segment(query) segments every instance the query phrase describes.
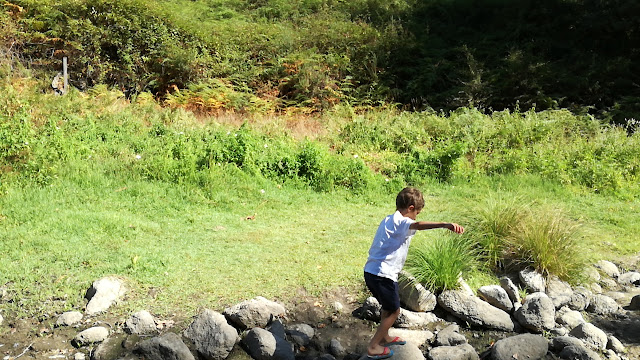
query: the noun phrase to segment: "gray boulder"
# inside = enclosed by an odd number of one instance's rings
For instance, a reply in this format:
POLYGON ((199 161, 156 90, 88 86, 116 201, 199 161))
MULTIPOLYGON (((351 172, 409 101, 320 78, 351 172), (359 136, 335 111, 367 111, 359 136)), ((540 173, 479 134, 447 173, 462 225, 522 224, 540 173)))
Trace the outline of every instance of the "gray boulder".
POLYGON ((334 357, 342 358, 347 355, 347 351, 346 350, 339 340, 335 338, 331 340, 329 345, 329 349, 328 349, 331 355, 336 356, 334 357))
POLYGON ((587 306, 587 311, 597 314, 602 315, 614 313, 619 310, 619 306, 615 300, 605 295, 599 294, 593 296, 590 301, 588 308, 587 306))
POLYGON ((115 277, 106 277, 95 281, 87 291, 85 298, 89 300, 86 306, 86 312, 88 315, 92 315, 106 311, 110 307, 114 304, 117 303, 126 292, 126 288, 121 280, 115 277))
POLYGON ((224 310, 223 314, 235 325, 242 330, 249 328, 260 327, 264 328, 272 321, 279 317, 283 316, 286 312, 284 306, 272 301, 260 296, 235 305, 224 310))
POLYGON ((296 344, 300 346, 308 346, 312 339, 315 335, 315 330, 310 325, 306 324, 294 324, 286 328, 286 334, 289 335, 289 339, 293 341, 296 344))
POLYGON ((510 337, 497 341, 494 345, 491 351, 494 360, 502 360, 525 359, 533 360, 545 358, 548 350, 548 340, 542 336, 531 334, 523 334, 511 337, 510 337))
POLYGON ((400 299, 407 309, 417 312, 426 312, 434 310, 437 303, 436 296, 428 290, 421 284, 416 281, 416 279, 404 271, 400 274, 398 282, 400 299))
POLYGON ((459 333, 459 326, 456 324, 452 324, 439 331, 436 335, 435 344, 437 346, 454 346, 464 344, 468 342, 465 336, 459 333))
POLYGON ((286 330, 284 325, 280 319, 277 319, 269 324, 266 328, 266 330, 270 331, 274 336, 279 337, 283 339, 286 339, 286 330))
POLYGON ((579 325, 572 330, 571 329, 570 335, 581 340, 586 344, 594 348, 602 350, 606 349, 606 347, 608 340, 606 333, 594 325, 590 323, 585 323, 579 325))
POLYGON ((596 268, 597 268, 605 274, 609 276, 609 277, 616 278, 620 275, 620 271, 616 265, 609 261, 604 260, 600 260, 595 264, 596 268))
POLYGON ((601 357, 595 352, 591 350, 584 347, 578 346, 567 346, 560 352, 559 356, 561 359, 574 360, 601 360, 601 357))
POLYGON ((501 286, 497 285, 490 285, 486 286, 483 286, 478 289, 478 296, 492 305, 508 313, 512 312, 513 308, 513 304, 508 294, 501 286))
POLYGON ((541 332, 544 330, 549 330, 555 328, 555 306, 549 297, 544 293, 539 292, 528 295, 525 299, 524 305, 515 312, 515 317, 524 328, 537 332, 541 332))
POLYGON ((292 345, 283 339, 275 336, 270 332, 261 328, 252 328, 243 339, 242 342, 246 350, 253 359, 260 360, 295 360, 295 357, 292 345))
POLYGON ((381 317, 381 306, 377 300, 373 297, 369 297, 364 301, 362 308, 362 317, 367 320, 375 321, 379 321, 381 317))
POLYGON ((566 282, 561 280, 554 276, 547 280, 546 294, 550 297, 556 308, 559 308, 569 303, 571 300, 573 293, 571 286, 566 282))
POLYGON ((429 351, 429 355, 430 359, 435 360, 479 360, 479 357, 475 350, 471 345, 467 344, 463 344, 455 346, 442 346, 433 348, 429 351))
POLYGON ((632 272, 628 272, 620 274, 617 279, 619 284, 622 285, 628 286, 629 285, 640 285, 640 273, 633 271, 632 272))
POLYGON ((588 289, 583 287, 579 287, 574 290, 570 300, 567 305, 570 309, 578 311, 584 311, 589 306, 591 298, 593 297, 593 293, 588 289))
POLYGON ((393 337, 397 336, 401 338, 407 342, 407 343, 411 343, 419 347, 420 347, 432 340, 434 338, 434 334, 430 331, 424 330, 413 330, 405 329, 391 328, 389 331, 389 335, 393 337))
POLYGON ((434 314, 430 312, 414 312, 401 308, 400 314, 398 318, 394 324, 394 326, 402 328, 419 328, 424 327, 435 322, 443 321, 434 314))
POLYGON ((188 348, 177 334, 169 332, 161 336, 156 337, 140 342, 134 349, 134 353, 145 359, 162 360, 196 360, 188 348))
POLYGON ((521 303, 521 298, 519 293, 518 288, 509 277, 504 277, 500 278, 500 285, 507 293, 509 297, 513 304, 520 303, 521 303))
POLYGON ((92 327, 85 330, 79 333, 74 337, 73 342, 76 346, 83 346, 104 341, 109 335, 109 331, 107 328, 98 326, 99 327, 92 327))
POLYGON ((558 352, 562 351, 565 347, 570 346, 584 347, 585 343, 581 340, 577 338, 570 336, 559 336, 551 339, 551 347, 554 352, 558 352))
POLYGON ((570 310, 568 307, 564 307, 556 311, 556 322, 560 324, 565 326, 570 330, 581 324, 586 322, 580 312, 574 310, 570 310))
POLYGON ((453 290, 448 290, 442 292, 438 297, 438 304, 444 309, 456 317, 465 321, 473 325, 483 327, 507 331, 513 331, 514 324, 509 314, 491 305, 477 297, 468 295, 464 292, 453 290))
POLYGON ((132 334, 141 335, 157 333, 157 329, 154 317, 146 310, 143 310, 135 313, 125 321, 124 328, 125 332, 132 334))
POLYGON ((519 278, 522 283, 533 292, 544 292, 546 289, 546 281, 542 275, 536 271, 531 269, 524 269, 519 272, 519 278))
POLYGON ((56 322, 56 327, 65 326, 70 326, 78 323, 82 320, 83 316, 84 315, 80 312, 76 311, 69 311, 64 313, 59 316, 56 322))
POLYGON ((225 317, 221 314, 209 309, 204 309, 187 328, 184 332, 184 336, 191 341, 192 341, 197 352, 204 358, 208 360, 215 360, 226 359, 239 339, 237 330, 227 323, 225 317))
POLYGON ((622 342, 614 336, 610 335, 608 335, 608 341, 606 347, 606 348, 614 351, 617 353, 621 354, 626 352, 626 349, 622 342))

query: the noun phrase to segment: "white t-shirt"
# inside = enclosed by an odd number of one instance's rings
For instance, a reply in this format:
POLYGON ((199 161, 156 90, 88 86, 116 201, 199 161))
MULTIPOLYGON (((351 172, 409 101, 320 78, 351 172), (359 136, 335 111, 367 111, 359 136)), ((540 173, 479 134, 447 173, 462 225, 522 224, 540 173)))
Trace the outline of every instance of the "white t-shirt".
POLYGON ((415 235, 416 231, 408 228, 416 221, 410 218, 405 217, 397 210, 393 215, 389 215, 382 220, 374 237, 369 253, 368 259, 363 271, 376 275, 397 281, 399 273, 402 269, 406 260, 411 239, 415 235))

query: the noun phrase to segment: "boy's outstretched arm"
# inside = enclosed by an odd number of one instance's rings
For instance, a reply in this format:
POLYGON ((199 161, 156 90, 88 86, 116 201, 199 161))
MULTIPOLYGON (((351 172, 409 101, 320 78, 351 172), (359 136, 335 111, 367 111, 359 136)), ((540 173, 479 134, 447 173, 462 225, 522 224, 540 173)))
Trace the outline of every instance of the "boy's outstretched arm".
POLYGON ((445 228, 450 230, 458 234, 464 233, 464 228, 456 223, 428 222, 430 221, 418 221, 410 225, 410 229, 417 230, 426 230, 440 228, 445 228))

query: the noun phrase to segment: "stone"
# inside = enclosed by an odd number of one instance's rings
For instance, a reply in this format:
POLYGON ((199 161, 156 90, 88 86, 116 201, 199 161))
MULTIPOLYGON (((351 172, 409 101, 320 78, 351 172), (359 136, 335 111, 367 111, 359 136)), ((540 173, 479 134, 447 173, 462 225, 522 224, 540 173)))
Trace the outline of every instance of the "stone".
POLYGON ((379 321, 381 317, 381 306, 375 297, 370 297, 365 300, 361 309, 361 313, 363 318, 367 320, 375 321, 379 321))
POLYGON ((601 294, 597 294, 591 298, 589 306, 587 307, 587 311, 597 314, 602 315, 609 314, 619 311, 619 306, 615 300, 607 296, 601 294))
MULTIPOLYGON (((424 356, 419 348, 413 344, 407 342, 407 344, 403 345, 394 345, 389 347, 394 353, 390 360, 425 360, 424 356)), ((364 355, 359 358, 359 360, 370 360, 365 353, 364 355)))
POLYGON ((502 360, 525 359, 533 360, 545 358, 548 350, 549 345, 547 339, 540 335, 528 334, 522 334, 496 341, 491 351, 494 360, 502 360))
POLYGON ((628 285, 640 285, 640 273, 634 271, 632 272, 628 272, 620 274, 617 279, 619 284, 627 286, 628 285))
POLYGON ((198 314, 190 325, 185 330, 183 334, 186 338, 193 342, 195 350, 204 358, 208 360, 213 360, 226 359, 239 339, 237 330, 229 324, 223 315, 210 309, 205 309, 198 314))
POLYGON ((632 310, 640 310, 640 295, 635 295, 631 300, 629 305, 629 309, 632 310))
POLYGON ((260 327, 264 328, 272 321, 279 317, 284 316, 286 311, 282 305, 259 296, 251 300, 248 300, 225 309, 223 313, 230 321, 232 323, 242 330, 249 328, 260 327))
POLYGON ((554 276, 552 276, 547 280, 546 293, 551 299, 557 309, 569 303, 571 300, 573 293, 571 286, 567 283, 554 276))
POLYGON ((477 297, 468 295, 462 291, 452 290, 445 290, 438 297, 438 304, 444 309, 460 319, 466 321, 472 325, 499 330, 510 331, 514 330, 514 324, 509 314, 491 305, 477 297))
POLYGON ((344 305, 341 303, 337 301, 334 301, 332 305, 333 311, 336 313, 342 313, 344 309, 344 305))
POLYGON ((437 302, 436 296, 428 290, 413 277, 403 270, 400 274, 398 282, 400 299, 407 309, 417 312, 428 312, 435 309, 437 302))
POLYGON ((144 359, 163 360, 195 360, 194 356, 178 334, 168 332, 166 334, 143 341, 136 345, 134 352, 144 359))
POLYGON ((70 326, 78 323, 82 320, 83 316, 84 315, 80 312, 76 311, 69 311, 60 315, 56 321, 56 327, 66 326, 70 326))
POLYGON ((424 327, 435 322, 443 321, 434 314, 430 312, 413 312, 406 309, 401 308, 399 317, 394 324, 394 326, 402 328, 417 328, 424 327))
POLYGON ((461 275, 459 276, 457 280, 457 282, 459 286, 459 291, 461 291, 465 293, 470 296, 475 296, 475 294, 471 288, 461 275))
POLYGON ((568 301, 567 305, 570 309, 578 311, 582 311, 586 310, 590 303, 590 299, 594 296, 592 292, 586 288, 582 287, 577 287, 574 291, 569 302, 568 301))
POLYGON ((570 335, 577 338, 581 340, 586 344, 596 349, 605 350, 608 340, 606 333, 594 325, 590 323, 585 323, 579 325, 570 331, 570 335))
POLYGON ((429 358, 432 360, 479 360, 479 356, 471 345, 467 344, 461 344, 463 345, 451 346, 443 346, 432 348, 429 352, 429 358))
POLYGON ((513 309, 513 304, 508 294, 501 286, 497 285, 490 285, 486 286, 483 286, 478 289, 478 294, 480 298, 486 301, 490 304, 506 312, 510 313, 513 309))
POLYGON ((600 283, 605 289, 612 290, 618 289, 619 286, 618 285, 617 281, 611 278, 602 278, 600 282, 600 283))
POLYGON ((556 322, 567 327, 570 330, 581 324, 586 322, 580 312, 574 310, 570 310, 568 307, 564 307, 556 311, 556 322))
POLYGON ((546 281, 541 274, 534 270, 528 269, 524 269, 519 272, 519 278, 522 283, 529 289, 534 292, 544 292, 546 289, 546 281))
POLYGON ((567 346, 560 352, 559 356, 561 359, 574 360, 601 360, 600 356, 592 350, 588 349, 584 347, 574 346, 567 346))
POLYGON ((85 310, 88 315, 94 315, 105 311, 111 307, 111 306, 119 301, 126 292, 126 288, 123 282, 119 279, 115 277, 107 277, 96 280, 87 291, 85 298, 89 300, 85 310))
POLYGON ((347 353, 346 349, 343 347, 339 340, 334 338, 330 341, 329 348, 329 352, 334 356, 339 358, 343 358, 347 353))
POLYGON ((577 338, 570 336, 560 336, 554 337, 551 341, 551 347, 554 352, 559 352, 567 346, 571 346, 584 347, 585 343, 581 340, 577 338))
POLYGON ((125 332, 129 334, 144 335, 156 333, 157 329, 154 317, 146 310, 142 310, 135 313, 125 321, 124 328, 125 332))
POLYGON ((269 324, 266 328, 266 330, 270 331, 274 336, 279 337, 283 339, 286 339, 286 330, 284 325, 280 319, 277 319, 269 324))
POLYGON ((459 333, 459 326, 455 324, 452 324, 439 331, 436 335, 435 346, 454 346, 464 344, 468 342, 465 336, 459 333))
POLYGON ((102 342, 97 345, 91 352, 91 360, 109 360, 116 359, 120 358, 124 350, 125 350, 122 345, 122 338, 111 337, 106 339, 102 342))
POLYGON ((109 331, 107 328, 98 326, 89 328, 79 333, 74 337, 73 341, 74 345, 78 347, 88 345, 94 343, 98 343, 104 341, 109 335, 109 331))
POLYGON ((552 301, 545 293, 539 292, 528 295, 525 299, 523 306, 515 312, 515 317, 524 328, 537 332, 541 332, 544 330, 549 330, 555 327, 555 307, 552 301))
POLYGON ((315 330, 310 325, 306 324, 294 324, 286 328, 286 334, 289 335, 289 339, 293 341, 296 344, 300 346, 304 346, 304 347, 308 346, 312 339, 315 335, 315 330))
POLYGON ((569 331, 564 327, 560 326, 561 327, 552 328, 554 329, 549 330, 549 334, 555 336, 564 336, 568 335, 569 331))
POLYGON ((607 336, 608 340, 607 343, 606 348, 614 351, 617 353, 625 353, 626 349, 622 342, 614 336, 610 335, 607 336))
POLYGON ((261 328, 252 328, 245 336, 242 341, 248 353, 253 359, 260 360, 295 360, 293 346, 283 339, 276 337, 270 332, 261 328))
POLYGON ((605 355, 607 360, 621 360, 621 359, 616 353, 616 352, 610 349, 608 349, 607 351, 606 349, 605 355))
POLYGON ((79 352, 75 354, 74 355, 74 360, 84 360, 86 359, 86 355, 83 353, 79 352))
POLYGON ((584 278, 590 282, 597 283, 601 278, 600 274, 596 268, 592 266, 586 266, 583 272, 584 278))
POLYGON ((520 303, 521 303, 521 298, 519 293, 518 288, 509 277, 504 277, 500 278, 500 285, 507 293, 509 297, 513 304, 520 303))
POLYGON ((408 343, 412 343, 416 346, 420 347, 432 340, 434 338, 434 334, 430 331, 424 330, 415 330, 403 329, 391 328, 389 331, 389 335, 393 337, 397 336, 403 339, 408 343))
POLYGON ((595 264, 596 268, 597 268, 605 274, 609 276, 609 277, 616 278, 620 275, 620 271, 616 265, 609 261, 604 260, 600 260, 595 264))

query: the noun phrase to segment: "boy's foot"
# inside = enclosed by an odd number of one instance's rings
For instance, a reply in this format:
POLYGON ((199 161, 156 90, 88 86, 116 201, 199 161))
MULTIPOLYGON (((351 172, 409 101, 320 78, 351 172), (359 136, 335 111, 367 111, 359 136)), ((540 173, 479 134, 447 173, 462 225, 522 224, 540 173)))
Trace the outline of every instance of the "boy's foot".
POLYGON ((391 357, 395 353, 390 348, 386 347, 384 347, 383 353, 375 355, 368 354, 367 357, 368 359, 375 360, 386 359, 391 357))
POLYGON ((399 337, 396 337, 389 342, 383 345, 386 346, 384 347, 395 345, 405 345, 406 343, 407 342, 403 340, 399 337))

